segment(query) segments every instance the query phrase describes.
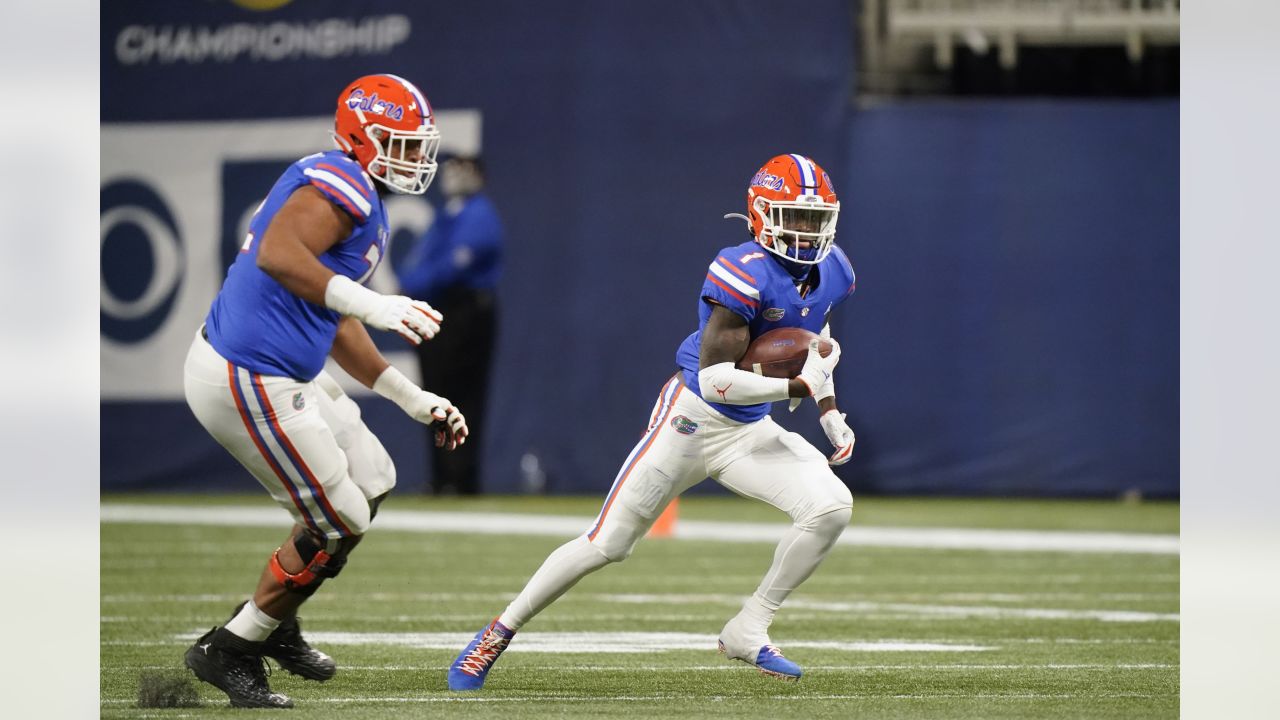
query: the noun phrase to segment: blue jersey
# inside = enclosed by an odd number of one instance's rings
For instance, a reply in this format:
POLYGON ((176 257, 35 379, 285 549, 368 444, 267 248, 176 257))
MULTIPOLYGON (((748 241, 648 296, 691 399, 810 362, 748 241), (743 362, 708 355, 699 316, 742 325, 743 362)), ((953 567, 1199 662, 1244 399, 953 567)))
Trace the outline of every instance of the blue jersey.
MULTIPOLYGON (((798 327, 817 333, 821 331, 831 310, 854 292, 856 279, 847 255, 837 246, 816 267, 818 284, 802 298, 793 278, 770 253, 751 240, 740 245, 722 249, 709 267, 698 302, 699 329, 686 338, 677 351, 677 364, 682 370, 685 384, 701 397, 698 378, 701 336, 712 311, 711 301, 736 313, 747 321, 751 341, 767 331, 782 327, 798 327)), ((769 413, 770 403, 736 405, 707 402, 726 417, 745 423, 757 421, 769 413)))
POLYGON ((259 373, 310 382, 322 370, 336 333, 340 313, 297 297, 256 266, 261 240, 273 218, 289 197, 299 188, 310 184, 354 220, 353 232, 318 257, 319 261, 333 271, 363 284, 373 273, 385 252, 388 233, 385 209, 373 183, 358 163, 337 150, 304 157, 286 169, 250 221, 248 235, 205 319, 209 342, 218 353, 237 365, 259 373))

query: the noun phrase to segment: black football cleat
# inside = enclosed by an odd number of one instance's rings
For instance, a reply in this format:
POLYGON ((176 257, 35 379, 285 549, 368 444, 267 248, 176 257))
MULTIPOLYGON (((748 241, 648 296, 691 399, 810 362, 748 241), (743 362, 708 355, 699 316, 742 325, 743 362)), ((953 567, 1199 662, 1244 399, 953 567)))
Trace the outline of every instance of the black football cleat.
POLYGON ((243 639, 222 628, 215 627, 200 638, 185 653, 185 665, 192 670, 198 679, 213 685, 228 695, 231 706, 246 708, 293 708, 293 700, 282 694, 273 692, 268 685, 265 663, 261 654, 262 644, 243 639))
POLYGON ((282 669, 305 678, 323 682, 333 677, 336 672, 336 663, 330 656, 310 646, 302 636, 298 619, 294 617, 283 621, 279 627, 269 635, 263 643, 262 652, 264 656, 274 659, 282 669))
MULTIPOLYGON (((323 682, 333 677, 336 672, 336 663, 330 656, 311 647, 302 636, 297 616, 283 621, 262 643, 261 654, 275 660, 281 668, 293 674, 309 679, 323 682)), ((231 616, 234 618, 249 601, 245 601, 236 607, 231 616)))

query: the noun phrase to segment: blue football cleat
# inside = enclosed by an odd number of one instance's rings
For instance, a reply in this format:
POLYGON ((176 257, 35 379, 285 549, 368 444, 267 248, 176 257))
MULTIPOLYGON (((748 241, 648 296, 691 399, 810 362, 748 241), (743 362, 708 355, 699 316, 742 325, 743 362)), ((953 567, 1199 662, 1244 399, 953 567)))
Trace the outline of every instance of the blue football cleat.
POLYGON ((798 681, 803 674, 801 668, 795 663, 785 657, 779 648, 772 644, 768 644, 761 647, 753 659, 743 656, 730 655, 722 640, 719 644, 720 652, 733 659, 738 659, 756 667, 763 674, 789 681, 798 681))
POLYGON ((798 680, 803 674, 799 666, 785 657, 779 648, 770 642, 764 629, 752 628, 739 616, 730 620, 723 628, 718 641, 719 651, 730 659, 737 659, 755 667, 763 674, 788 681, 798 680))
POLYGON ((448 672, 448 685, 450 690, 459 691, 481 690, 489 671, 515 635, 515 631, 509 629, 496 620, 480 630, 454 661, 448 672))

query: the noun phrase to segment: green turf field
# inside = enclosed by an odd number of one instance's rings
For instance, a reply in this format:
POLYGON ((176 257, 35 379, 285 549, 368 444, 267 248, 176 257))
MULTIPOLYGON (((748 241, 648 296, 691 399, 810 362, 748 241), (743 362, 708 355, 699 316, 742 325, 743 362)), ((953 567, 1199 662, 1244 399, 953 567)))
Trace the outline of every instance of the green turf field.
MULTIPOLYGON (((340 577, 328 584, 301 612, 305 634, 339 661, 339 675, 321 685, 277 671, 271 678, 273 688, 292 696, 297 706, 289 717, 416 718, 424 717, 1083 718, 1177 718, 1179 683, 1179 566, 1177 554, 1043 552, 840 546, 778 614, 771 636, 807 673, 799 683, 781 683, 715 653, 715 635, 771 563, 771 544, 665 539, 642 541, 631 559, 590 576, 521 632, 480 693, 456 695, 445 689, 444 670, 468 637, 503 608, 549 551, 569 537, 480 535, 379 531, 376 525, 340 577)), ((141 709, 135 706, 143 673, 180 673, 182 653, 195 634, 223 621, 233 606, 247 595, 283 530, 259 527, 186 526, 108 522, 101 529, 101 688, 103 717, 214 717, 270 711, 231 711, 221 693, 200 683, 201 709, 141 709)), ((878 526, 1065 530, 1177 534, 1178 506, 1168 503, 876 499, 856 500, 853 526, 878 526)), ((598 509, 599 499, 488 498, 472 501, 393 498, 385 508, 583 516, 584 527, 598 509)), ((738 498, 685 498, 680 505, 681 520, 786 521, 776 510, 738 498)), ((104 496, 103 503, 271 506, 266 497, 104 496)))

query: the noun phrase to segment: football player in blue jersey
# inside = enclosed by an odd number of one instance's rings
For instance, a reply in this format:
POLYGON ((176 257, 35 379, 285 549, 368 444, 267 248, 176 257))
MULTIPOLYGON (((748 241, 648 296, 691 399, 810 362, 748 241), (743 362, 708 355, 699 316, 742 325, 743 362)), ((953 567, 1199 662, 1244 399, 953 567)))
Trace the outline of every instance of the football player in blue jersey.
POLYGON ((212 629, 187 650, 184 663, 199 677, 226 692, 233 707, 292 707, 291 699, 270 689, 264 671, 264 657, 271 657, 288 671, 323 682, 335 674, 335 662, 303 640, 296 617, 298 606, 341 570, 395 482, 395 468, 385 449, 361 420, 359 408, 323 369, 327 355, 356 380, 396 403, 416 420, 435 427, 436 444, 451 450, 466 441, 468 431, 463 414, 446 399, 418 387, 382 358, 364 326, 396 332, 415 345, 436 335, 443 317, 427 304, 406 297, 382 295, 363 287, 385 254, 388 235, 384 193, 422 194, 434 177, 440 136, 428 101, 414 85, 395 75, 375 75, 358 78, 339 95, 334 135, 338 149, 301 158, 284 172, 253 216, 245 242, 190 349, 185 365, 185 394, 190 408, 204 428, 252 474, 297 523, 284 543, 270 555, 254 593, 223 626, 212 629))
POLYGON ((517 631, 586 575, 612 562, 624 560, 673 498, 709 476, 740 495, 758 499, 785 511, 792 520, 760 585, 720 632, 719 647, 729 658, 741 660, 774 677, 795 681, 803 672, 772 643, 767 631, 782 602, 814 571, 838 539, 851 517, 851 493, 829 468, 847 462, 856 439, 836 405, 832 374, 841 354, 837 342, 825 358, 814 340, 797 378, 769 378, 736 368, 752 340, 766 331, 782 327, 803 328, 829 338, 828 313, 855 291, 855 275, 847 257, 834 243, 839 204, 828 175, 810 158, 792 153, 771 158, 749 182, 746 217, 750 230, 753 240, 721 250, 710 264, 698 301, 699 328, 682 343, 675 357, 679 370, 660 391, 645 434, 624 462, 592 527, 553 552, 504 611, 476 634, 450 667, 446 680, 452 690, 478 690, 517 631), (790 399, 793 408, 805 397, 813 397, 820 408, 820 422, 835 451, 828 458, 796 433, 786 432, 768 416, 772 402, 790 399))

